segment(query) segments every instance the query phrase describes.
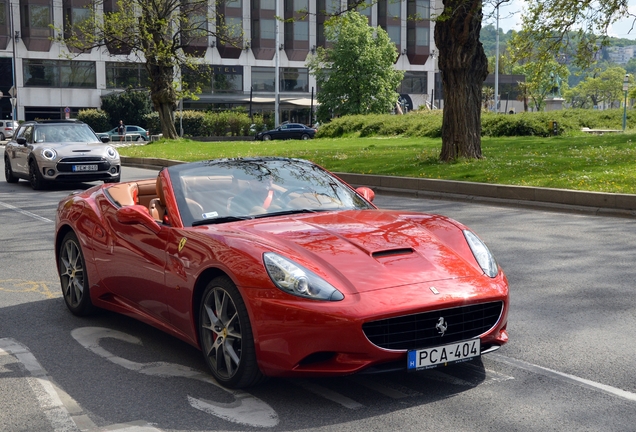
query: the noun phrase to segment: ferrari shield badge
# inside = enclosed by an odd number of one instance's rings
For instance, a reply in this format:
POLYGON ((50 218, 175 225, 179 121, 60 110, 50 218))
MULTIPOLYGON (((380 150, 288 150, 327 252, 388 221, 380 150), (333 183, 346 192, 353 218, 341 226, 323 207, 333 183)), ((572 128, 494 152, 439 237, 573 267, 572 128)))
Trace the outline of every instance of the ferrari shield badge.
POLYGON ((183 237, 180 241, 178 247, 178 251, 181 252, 185 245, 187 241, 187 238, 183 237))

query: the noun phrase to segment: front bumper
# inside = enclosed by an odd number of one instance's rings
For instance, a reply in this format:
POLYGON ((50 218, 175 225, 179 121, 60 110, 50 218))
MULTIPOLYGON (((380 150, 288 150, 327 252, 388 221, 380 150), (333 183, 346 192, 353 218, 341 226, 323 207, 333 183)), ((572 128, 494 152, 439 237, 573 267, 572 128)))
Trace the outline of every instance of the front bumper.
POLYGON ((435 286, 442 295, 433 295, 429 289, 430 284, 419 284, 348 295, 340 302, 324 302, 290 299, 286 296, 272 296, 271 290, 247 289, 243 292, 252 297, 247 303, 252 306, 250 310, 259 366, 264 374, 272 376, 326 376, 345 375, 363 371, 406 370, 408 349, 386 349, 376 345, 367 338, 363 329, 365 323, 435 311, 440 311, 443 316, 445 310, 484 303, 502 302, 501 314, 490 328, 478 335, 481 340, 482 353, 494 350, 507 342, 508 284, 502 273, 495 280, 485 277, 477 279, 451 280, 436 282, 435 286))

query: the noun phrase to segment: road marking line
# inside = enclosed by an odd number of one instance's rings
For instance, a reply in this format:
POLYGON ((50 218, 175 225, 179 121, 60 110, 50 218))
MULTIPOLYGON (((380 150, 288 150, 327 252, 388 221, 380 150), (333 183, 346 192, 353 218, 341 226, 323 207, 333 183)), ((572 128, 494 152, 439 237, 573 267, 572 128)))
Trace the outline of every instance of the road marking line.
POLYGON ((501 362, 529 371, 570 383, 600 391, 628 400, 636 402, 636 394, 614 387, 572 375, 529 363, 524 361, 515 359, 498 354, 490 354, 489 357, 501 362))
MULTIPOLYGON (((8 338, 2 338, 0 341, 0 355, 11 355, 24 365, 25 369, 29 372, 31 376, 26 377, 27 382, 33 391, 41 408, 51 424, 55 432, 79 431, 80 429, 74 421, 74 417, 70 413, 62 401, 59 394, 56 390, 56 386, 52 383, 45 370, 28 348, 15 340, 8 338)), ((97 427, 91 422, 87 423, 84 418, 81 425, 85 426, 87 425, 93 428, 97 427)))
POLYGON ((363 408, 365 406, 347 397, 336 392, 321 386, 305 380, 291 380, 287 382, 289 382, 297 385, 313 393, 323 397, 331 401, 353 410, 363 408))
POLYGON ((6 203, 0 201, 0 206, 4 207, 10 210, 12 210, 29 217, 42 221, 46 222, 53 223, 54 221, 36 214, 19 208, 10 204, 6 203))
POLYGON ((189 378, 211 384, 232 395, 235 399, 232 403, 221 403, 195 398, 188 395, 188 401, 192 407, 230 422, 256 427, 272 427, 277 425, 279 421, 276 411, 260 399, 244 391, 228 389, 222 386, 210 376, 199 371, 182 365, 164 362, 139 363, 116 356, 99 345, 101 338, 111 338, 142 346, 141 340, 134 336, 114 330, 100 327, 83 327, 74 329, 71 333, 72 337, 85 348, 113 363, 130 370, 147 375, 165 378, 174 377, 189 378))

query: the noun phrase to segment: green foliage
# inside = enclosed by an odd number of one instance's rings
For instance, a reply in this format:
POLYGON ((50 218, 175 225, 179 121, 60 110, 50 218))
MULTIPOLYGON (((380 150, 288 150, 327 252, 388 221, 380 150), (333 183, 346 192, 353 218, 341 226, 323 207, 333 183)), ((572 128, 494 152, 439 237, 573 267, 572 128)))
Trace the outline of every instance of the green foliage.
MULTIPOLYGON (((482 136, 496 137, 527 136, 547 137, 554 135, 550 122, 557 121, 559 135, 582 135, 581 129, 586 127, 592 129, 622 129, 623 109, 601 110, 570 109, 550 112, 527 112, 511 115, 488 112, 482 113, 482 136)), ((406 115, 360 115, 346 116, 334 119, 329 123, 319 126, 317 137, 324 138, 387 136, 399 136, 436 138, 441 137, 442 111, 414 111, 406 115)), ((628 128, 636 127, 636 112, 628 109, 627 122, 628 128)))
MULTIPOLYGON (((112 125, 108 129, 115 127, 119 120, 123 120, 124 124, 141 126, 148 129, 145 116, 152 111, 152 105, 148 93, 143 91, 127 90, 121 93, 110 95, 102 98, 102 110, 108 113, 112 125)), ((153 129, 160 130, 160 127, 153 129)))
MULTIPOLYGON (((237 111, 215 112, 203 111, 188 110, 181 112, 175 112, 175 129, 179 131, 182 122, 185 137, 235 136, 251 136, 250 129, 252 122, 246 112, 237 111)), ((159 117, 157 113, 151 113, 144 118, 146 122, 153 131, 160 131, 159 117)), ((261 128, 263 124, 262 116, 254 116, 254 120, 260 122, 261 128)))
POLYGON ((315 56, 311 56, 307 62, 308 69, 316 78, 317 86, 321 89, 317 96, 319 104, 316 116, 320 122, 324 122, 335 116, 358 114, 385 113, 390 112, 395 106, 399 95, 395 90, 401 82, 404 73, 395 69, 394 64, 398 54, 392 41, 381 27, 374 28, 368 25, 368 18, 354 11, 350 11, 330 19, 325 23, 325 37, 332 42, 332 47, 326 48, 319 47, 315 56))
POLYGON ((84 110, 80 110, 77 118, 87 124, 96 132, 102 132, 110 130, 112 128, 110 119, 109 115, 105 111, 97 109, 88 109, 84 110))

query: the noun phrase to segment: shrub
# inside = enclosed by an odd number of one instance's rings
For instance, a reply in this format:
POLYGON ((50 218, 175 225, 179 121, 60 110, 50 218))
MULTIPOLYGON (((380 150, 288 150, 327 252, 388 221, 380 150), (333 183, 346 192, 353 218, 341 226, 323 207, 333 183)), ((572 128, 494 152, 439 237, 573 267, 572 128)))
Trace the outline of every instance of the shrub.
MULTIPOLYGON (((564 109, 564 110, 545 112, 526 112, 513 115, 487 112, 482 114, 482 136, 502 137, 507 136, 536 136, 545 137, 553 135, 552 122, 557 121, 559 134, 580 134, 582 128, 622 129, 623 109, 603 110, 564 109)), ((442 118, 442 110, 427 111, 419 110, 403 115, 360 115, 346 116, 333 119, 328 123, 321 125, 317 136, 331 138, 355 135, 363 137, 401 135, 419 137, 441 138, 442 118)), ((628 110, 627 121, 627 127, 636 127, 636 116, 628 110)))
POLYGON ((86 109, 84 110, 80 110, 77 118, 87 124, 96 132, 104 132, 110 130, 112 128, 109 116, 107 112, 97 109, 86 109))

